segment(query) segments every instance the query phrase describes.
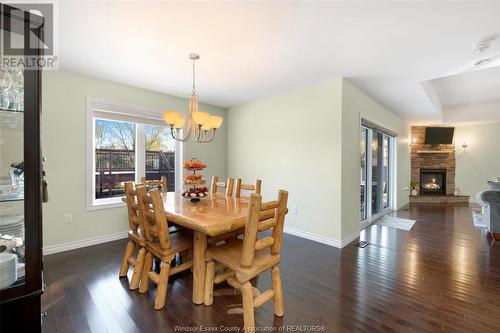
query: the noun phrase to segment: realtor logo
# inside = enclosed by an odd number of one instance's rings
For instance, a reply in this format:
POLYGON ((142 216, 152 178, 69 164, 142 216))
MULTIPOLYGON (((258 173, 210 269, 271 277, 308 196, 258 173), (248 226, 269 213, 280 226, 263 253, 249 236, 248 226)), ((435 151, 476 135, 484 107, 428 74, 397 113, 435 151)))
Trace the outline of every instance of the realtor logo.
POLYGON ((23 69, 38 69, 42 67, 46 69, 57 69, 57 59, 55 31, 55 5, 53 2, 21 3, 11 2, 6 4, 12 8, 3 7, 3 10, 8 12, 8 16, 2 15, 3 25, 8 28, 2 30, 2 57, 1 62, 2 66, 11 67, 23 67, 23 69), (23 30, 22 21, 27 12, 36 15, 36 19, 28 30, 23 30), (37 57, 41 50, 42 57, 37 57), (18 33, 24 31, 24 36, 18 33), (44 25, 41 30, 40 25, 44 25))

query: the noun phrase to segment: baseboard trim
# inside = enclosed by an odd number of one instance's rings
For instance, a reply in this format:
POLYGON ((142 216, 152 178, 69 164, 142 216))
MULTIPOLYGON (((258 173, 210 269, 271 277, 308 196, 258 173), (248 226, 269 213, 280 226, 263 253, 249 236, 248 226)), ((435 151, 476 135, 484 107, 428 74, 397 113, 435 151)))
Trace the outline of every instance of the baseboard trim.
POLYGON ((125 232, 120 232, 86 239, 65 243, 56 245, 52 245, 43 247, 43 255, 48 255, 67 251, 81 248, 99 244, 117 240, 127 238, 128 231, 123 231, 125 232))
POLYGON ((360 237, 360 232, 356 232, 347 237, 342 240, 342 248, 348 245, 358 238, 360 237))
POLYGON ((324 244, 332 246, 339 248, 342 248, 342 242, 339 240, 333 238, 327 237, 313 233, 290 227, 285 226, 284 228, 284 232, 292 235, 310 240, 324 244))
POLYGON ((352 242, 354 240, 359 237, 359 231, 349 236, 342 240, 340 240, 324 236, 294 228, 285 226, 284 228, 284 232, 298 237, 310 240, 331 246, 341 249, 352 242))

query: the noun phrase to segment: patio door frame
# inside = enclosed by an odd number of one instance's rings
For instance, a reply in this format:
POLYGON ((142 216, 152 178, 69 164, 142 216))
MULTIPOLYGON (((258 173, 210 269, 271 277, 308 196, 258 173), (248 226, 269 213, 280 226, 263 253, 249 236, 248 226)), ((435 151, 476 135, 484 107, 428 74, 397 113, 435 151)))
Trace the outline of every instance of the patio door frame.
MULTIPOLYGON (((366 138, 366 181, 365 190, 366 194, 365 199, 366 218, 360 221, 362 229, 367 226, 377 219, 391 211, 396 209, 396 174, 397 148, 397 137, 387 132, 380 129, 361 124, 360 129, 360 133, 362 128, 366 129, 367 133, 366 138), (373 196, 372 189, 372 163, 373 151, 372 147, 373 141, 373 131, 389 137, 389 174, 388 185, 389 205, 385 208, 383 208, 383 202, 380 202, 381 207, 380 211, 374 214, 372 212, 372 200, 373 196)), ((379 194, 381 196, 383 192, 381 190, 379 194)), ((361 149, 359 152, 359 156, 361 156, 361 149)), ((380 168, 382 164, 378 163, 380 168)), ((379 172, 379 176, 381 176, 381 172, 379 172)))

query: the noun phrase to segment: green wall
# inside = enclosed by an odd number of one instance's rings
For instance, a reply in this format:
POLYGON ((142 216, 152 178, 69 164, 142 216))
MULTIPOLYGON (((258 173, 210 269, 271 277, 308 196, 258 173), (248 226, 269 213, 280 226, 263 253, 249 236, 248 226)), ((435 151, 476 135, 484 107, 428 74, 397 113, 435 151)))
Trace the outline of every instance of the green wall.
POLYGON ((264 199, 276 199, 278 189, 285 189, 289 191, 289 213, 286 220, 286 226, 330 238, 339 239, 341 233, 338 213, 341 208, 341 194, 339 189, 341 176, 340 162, 341 154, 341 79, 275 96, 240 106, 228 110, 228 176, 240 177, 247 181, 253 181, 257 178, 262 179, 264 199))
POLYGON ((339 78, 329 82, 228 109, 228 175, 251 180, 260 177, 263 181, 263 192, 265 199, 275 198, 278 189, 282 188, 290 191, 289 202, 290 212, 287 216, 286 226, 297 232, 341 247, 359 234, 360 223, 359 208, 359 160, 360 118, 365 118, 397 133, 399 138, 397 184, 398 208, 408 203, 408 195, 405 189, 409 181, 408 126, 403 121, 346 80, 339 78))
MULTIPOLYGON (((47 160, 45 166, 49 188, 49 202, 43 205, 44 246, 56 245, 123 232, 128 229, 126 209, 118 208, 86 211, 86 151, 87 147, 86 126, 87 96, 159 109, 173 109, 186 112, 187 108, 187 100, 87 76, 63 71, 44 71, 43 79, 42 112, 42 141, 43 153, 47 160), (64 214, 73 214, 73 223, 67 225, 64 221, 64 214)), ((225 178, 226 172, 226 132, 227 124, 223 124, 219 131, 217 140, 208 144, 184 144, 184 158, 196 157, 205 161, 208 167, 205 173, 208 179, 215 174, 225 178)), ((199 109, 221 115, 226 119, 226 110, 218 107, 202 104, 199 109)))
POLYGON ((471 201, 476 201, 475 197, 478 192, 490 188, 486 181, 494 177, 500 177, 500 163, 498 142, 500 130, 500 123, 492 123, 490 124, 459 126, 455 127, 455 136, 454 140, 456 147, 456 186, 462 194, 471 196, 471 201), (465 150, 461 147, 464 141, 469 145, 465 150))

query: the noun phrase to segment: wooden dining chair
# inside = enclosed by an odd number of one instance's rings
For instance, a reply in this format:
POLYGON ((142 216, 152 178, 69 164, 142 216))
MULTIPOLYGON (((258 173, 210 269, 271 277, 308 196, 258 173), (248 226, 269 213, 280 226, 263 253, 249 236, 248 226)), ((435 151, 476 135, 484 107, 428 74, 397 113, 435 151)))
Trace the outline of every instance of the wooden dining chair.
POLYGON ((211 188, 211 193, 217 193, 219 188, 225 190, 225 195, 230 197, 233 193, 234 183, 234 179, 232 178, 228 178, 226 182, 219 181, 219 180, 218 176, 214 176, 212 177, 211 188))
POLYGON ((192 250, 192 232, 188 230, 184 230, 173 234, 169 234, 168 224, 165 213, 163 203, 159 190, 155 189, 147 193, 145 187, 139 187, 137 191, 139 210, 139 217, 146 241, 146 254, 140 282, 139 292, 144 293, 148 291, 148 284, 149 280, 153 281, 157 286, 157 292, 154 305, 155 310, 163 309, 166 301, 169 276, 191 268, 192 266, 192 261, 188 261, 171 268, 171 261, 175 258, 176 254, 188 250, 192 250), (152 264, 153 258, 161 259, 160 272, 158 273, 153 270, 152 264))
POLYGON ((140 227, 139 210, 137 200, 137 188, 142 187, 139 184, 135 190, 132 182, 125 183, 126 201, 128 213, 128 218, 130 230, 128 233, 128 241, 123 258, 119 274, 120 277, 126 277, 130 266, 134 267, 133 274, 128 287, 132 290, 137 289, 141 276, 146 253, 145 246, 145 239, 141 228, 140 227), (134 259, 134 253, 137 247, 139 248, 137 256, 134 259))
POLYGON ((242 184, 242 182, 241 178, 238 178, 236 183, 235 196, 236 197, 240 197, 240 195, 242 190, 252 191, 257 194, 261 194, 261 185, 262 181, 259 179, 256 180, 255 184, 242 184))
MULTIPOLYGON (((146 180, 146 177, 141 177, 141 183, 149 190, 156 188, 160 189, 162 194, 163 193, 167 193, 168 191, 167 181, 167 177, 162 175, 160 180, 146 180)), ((182 228, 176 225, 174 226, 170 226, 169 232, 172 233, 178 232, 182 228)), ((179 257, 181 258, 187 254, 183 254, 179 257)))
POLYGON ((255 328, 254 309, 259 307, 270 299, 274 300, 274 314, 280 317, 284 315, 284 308, 282 292, 280 271, 278 265, 281 259, 280 254, 283 236, 284 219, 287 212, 287 204, 288 192, 280 189, 278 200, 264 203, 260 194, 252 194, 250 199, 243 240, 237 239, 220 246, 207 248, 206 257, 207 264, 205 285, 204 304, 210 306, 213 302, 213 293, 214 283, 220 283, 226 281, 231 286, 242 291, 244 326, 245 331, 250 331, 255 328), (250 283, 251 279, 270 269, 272 273, 272 288, 262 293, 250 283), (272 228, 272 235, 257 240, 258 233, 272 228), (219 272, 215 276, 216 264, 217 263, 219 272))
MULTIPOLYGON (((211 184, 211 194, 217 193, 219 188, 225 189, 226 200, 232 200, 231 196, 233 195, 234 182, 234 178, 228 178, 226 182, 218 182, 218 176, 213 176, 211 184)), ((236 239, 242 232, 242 230, 233 231, 226 234, 221 235, 214 237, 209 237, 207 240, 209 245, 221 244, 219 243, 223 241, 227 242, 232 239, 236 239)))
POLYGON ((148 188, 156 187, 162 190, 160 191, 163 193, 164 193, 168 192, 167 183, 167 177, 165 176, 161 176, 160 180, 146 180, 146 177, 141 177, 140 182, 146 186, 148 188))

